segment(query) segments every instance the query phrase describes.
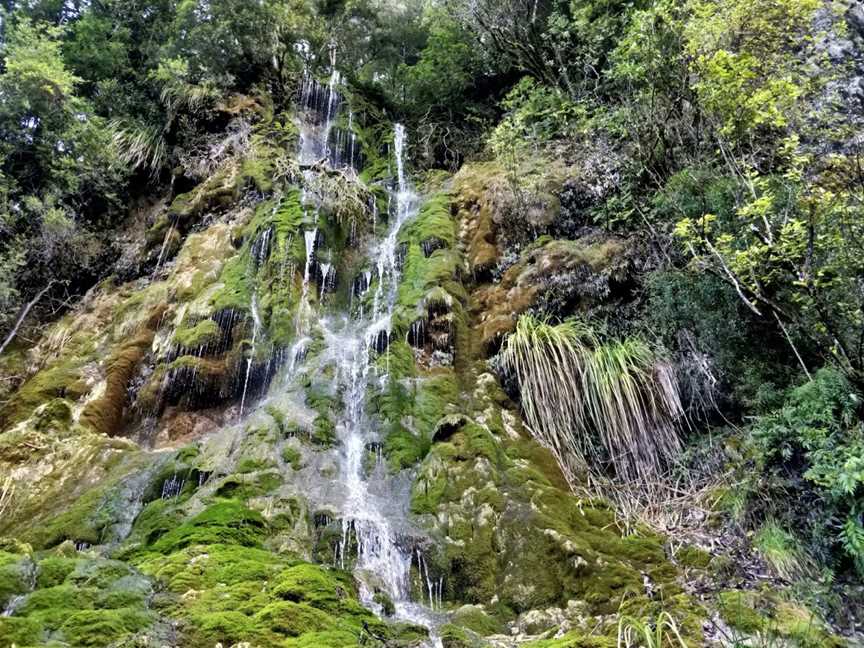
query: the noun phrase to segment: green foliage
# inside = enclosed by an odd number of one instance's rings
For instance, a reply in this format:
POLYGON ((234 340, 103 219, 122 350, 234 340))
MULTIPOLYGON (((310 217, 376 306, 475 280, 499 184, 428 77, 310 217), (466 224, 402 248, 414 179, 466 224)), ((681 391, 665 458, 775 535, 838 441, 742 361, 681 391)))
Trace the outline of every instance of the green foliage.
POLYGON ((798 107, 797 101, 806 87, 807 80, 802 59, 788 55, 794 47, 800 46, 814 13, 822 5, 816 0, 781 0, 717 2, 713 0, 696 0, 691 5, 692 16, 684 30, 687 51, 694 61, 693 68, 701 76, 695 87, 701 102, 718 121, 720 134, 737 142, 749 137, 762 128, 780 128, 788 126, 798 107))
POLYGON ((502 102, 502 107, 506 112, 506 116, 493 131, 490 140, 491 147, 498 157, 505 160, 512 155, 522 154, 532 146, 539 146, 551 140, 573 136, 580 123, 586 118, 584 106, 574 102, 562 90, 541 85, 529 77, 524 77, 508 94, 502 102))
MULTIPOLYGON (((801 529, 802 540, 810 553, 831 566, 842 568, 844 560, 853 563, 860 573, 864 567, 861 539, 861 529, 864 504, 864 429, 858 417, 860 398, 844 376, 835 370, 823 369, 816 374, 813 380, 791 391, 781 409, 759 419, 753 429, 753 436, 761 457, 765 478, 777 500, 762 502, 776 517, 792 527, 801 529), (809 506, 810 501, 819 501, 818 507, 809 506)), ((782 531, 772 531, 772 523, 762 533, 769 546, 789 545, 775 540, 782 531)), ((792 565, 779 565, 780 571, 796 571, 792 565)))
POLYGON ((402 73, 407 80, 411 99, 417 106, 417 110, 447 111, 451 114, 461 109, 478 68, 477 55, 469 33, 446 12, 439 8, 429 7, 422 18, 429 32, 425 46, 419 54, 419 59, 414 65, 404 66, 402 73))

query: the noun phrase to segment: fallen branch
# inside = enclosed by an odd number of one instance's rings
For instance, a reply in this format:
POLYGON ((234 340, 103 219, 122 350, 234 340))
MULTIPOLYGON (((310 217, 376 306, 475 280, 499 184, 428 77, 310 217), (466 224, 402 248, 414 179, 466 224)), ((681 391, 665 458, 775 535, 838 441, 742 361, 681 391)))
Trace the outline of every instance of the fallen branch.
POLYGON ((0 356, 14 339, 23 323, 30 312, 49 291, 56 284, 56 280, 51 280, 21 311, 13 327, 0 347, 0 356))

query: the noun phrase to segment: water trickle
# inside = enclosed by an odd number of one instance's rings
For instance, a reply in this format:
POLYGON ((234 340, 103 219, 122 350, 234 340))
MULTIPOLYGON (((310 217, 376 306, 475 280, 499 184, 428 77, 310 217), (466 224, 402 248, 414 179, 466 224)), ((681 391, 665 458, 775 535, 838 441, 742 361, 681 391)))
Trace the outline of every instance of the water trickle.
POLYGON ((154 277, 158 275, 165 259, 169 243, 175 231, 175 225, 172 221, 167 231, 160 250, 155 268, 153 272, 154 277))
POLYGON ((321 271, 322 278, 321 282, 320 295, 319 299, 323 302, 325 294, 328 289, 328 281, 330 278, 333 267, 331 263, 322 263, 320 267, 321 271))
POLYGON ((259 268, 266 261, 270 254, 273 228, 271 227, 263 231, 256 239, 251 248, 251 258, 255 269, 259 268))
POLYGON ((182 491, 185 484, 185 480, 181 479, 176 473, 163 483, 161 495, 161 499, 166 500, 178 497, 182 491))
POLYGON ((258 335, 262 328, 262 324, 258 308, 257 297, 254 293, 252 296, 250 309, 252 314, 253 324, 253 332, 251 342, 251 347, 247 361, 246 373, 244 381, 241 401, 239 415, 242 418, 244 412, 251 372, 254 360, 258 335))

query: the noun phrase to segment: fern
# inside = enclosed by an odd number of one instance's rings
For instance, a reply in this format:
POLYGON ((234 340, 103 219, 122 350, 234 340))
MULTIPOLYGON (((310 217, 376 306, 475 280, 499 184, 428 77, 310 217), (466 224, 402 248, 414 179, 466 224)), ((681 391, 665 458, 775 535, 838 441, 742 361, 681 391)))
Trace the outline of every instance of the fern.
POLYGON ((860 516, 852 514, 845 521, 841 534, 841 542, 845 551, 852 559, 859 573, 864 577, 864 525, 861 524, 860 516))

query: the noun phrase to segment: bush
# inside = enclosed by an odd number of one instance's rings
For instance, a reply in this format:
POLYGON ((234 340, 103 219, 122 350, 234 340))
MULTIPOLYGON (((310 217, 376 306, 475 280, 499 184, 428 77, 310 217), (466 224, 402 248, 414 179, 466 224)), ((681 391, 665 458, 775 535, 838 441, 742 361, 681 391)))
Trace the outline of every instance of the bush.
POLYGON ((763 490, 760 499, 763 506, 788 528, 798 529, 809 552, 828 566, 841 571, 851 564, 864 576, 864 427, 858 415, 861 398, 842 374, 835 369, 821 369, 810 382, 791 390, 781 408, 769 415, 761 417, 754 425, 752 431, 764 483, 768 488, 763 490))

